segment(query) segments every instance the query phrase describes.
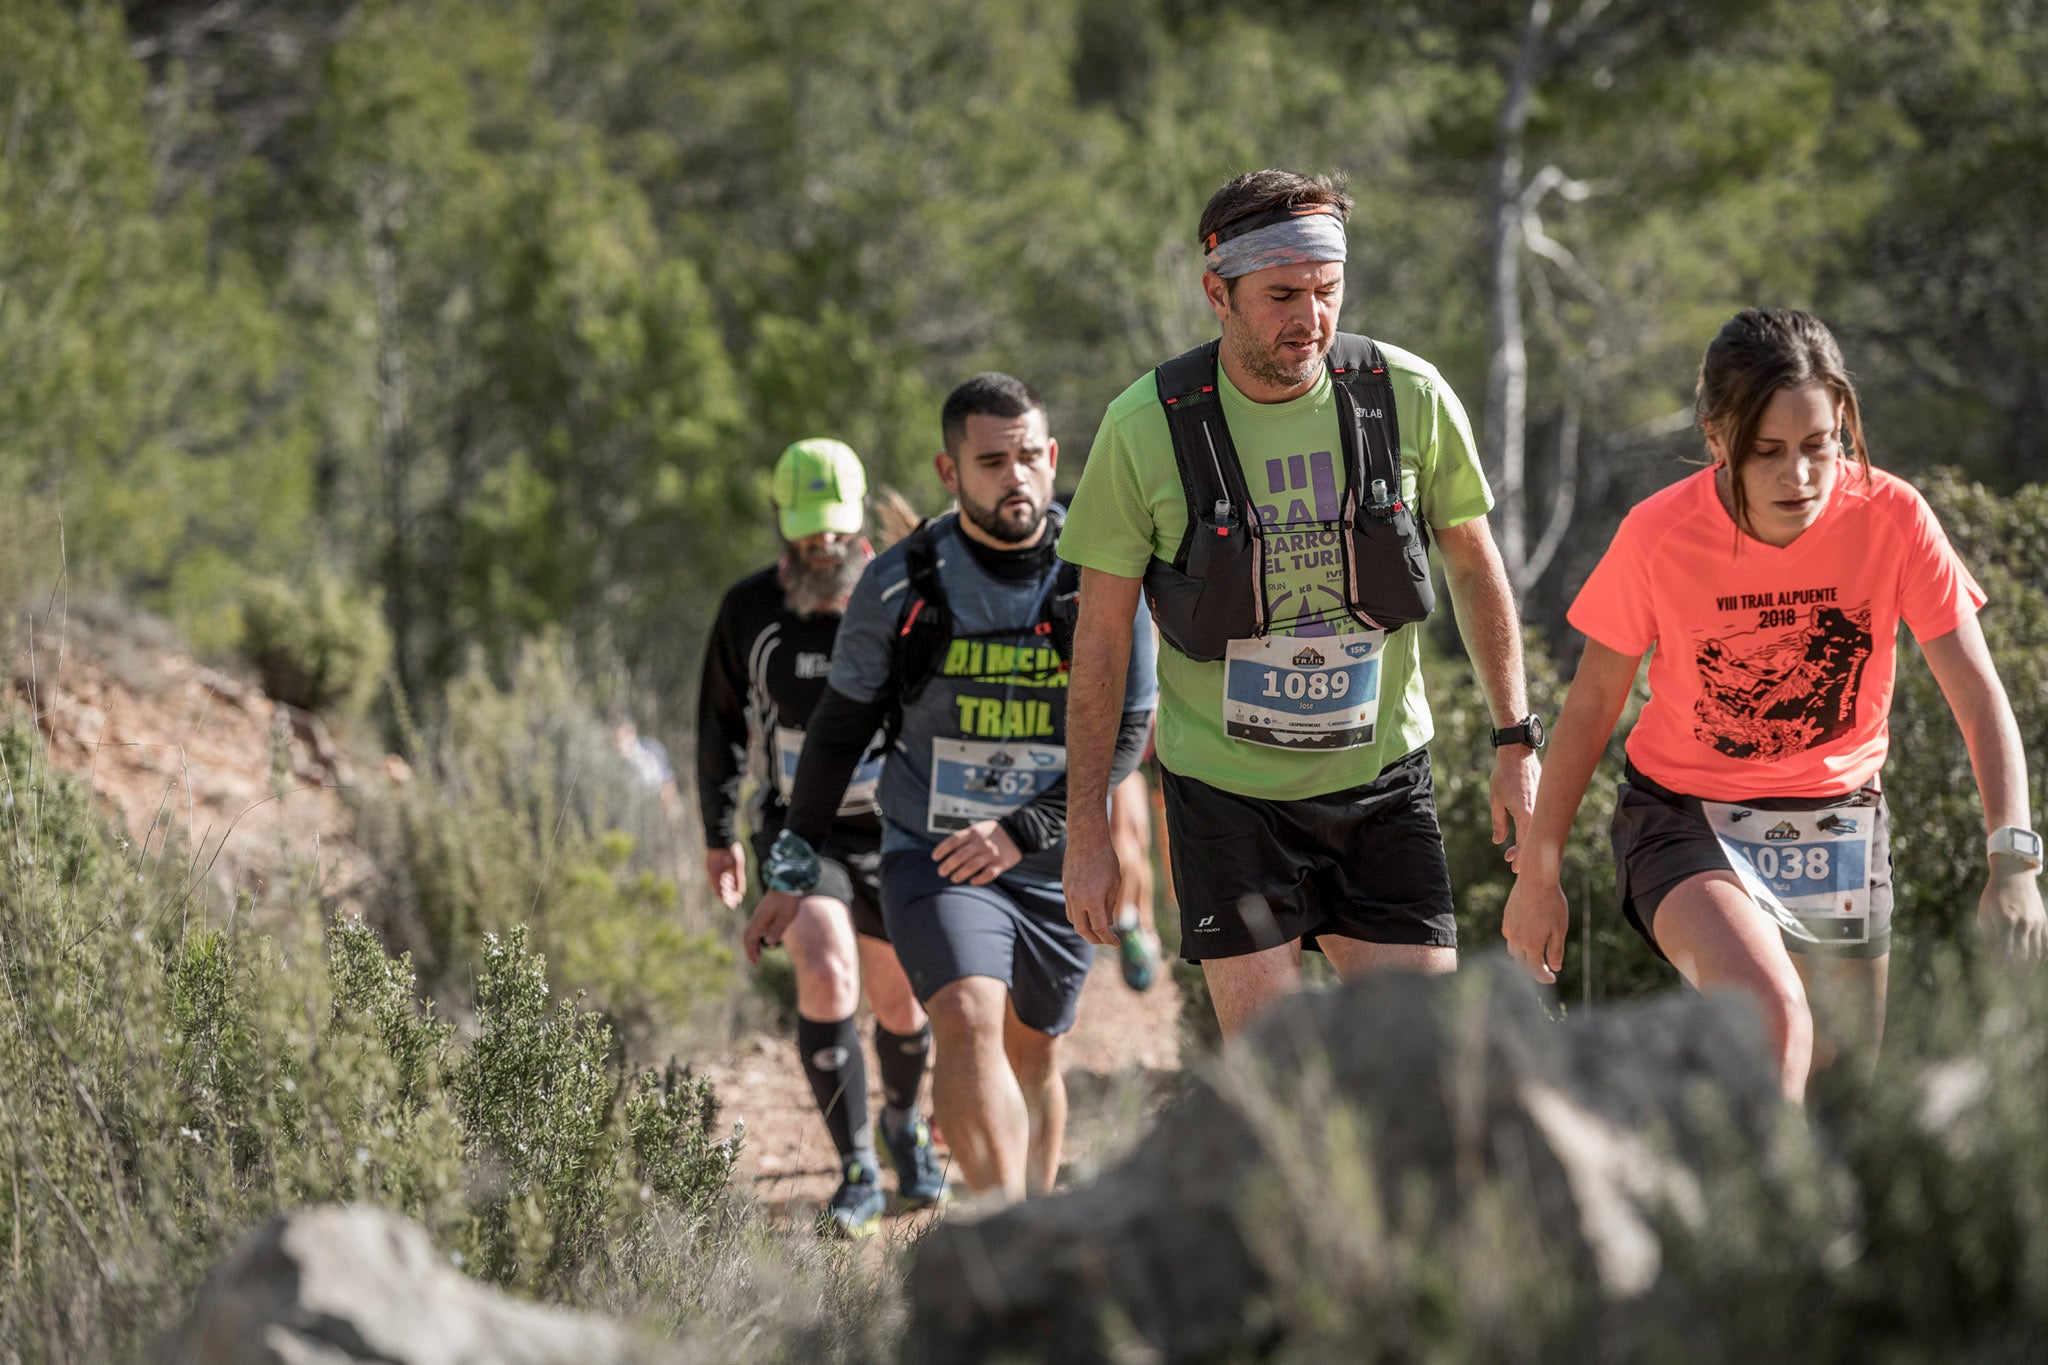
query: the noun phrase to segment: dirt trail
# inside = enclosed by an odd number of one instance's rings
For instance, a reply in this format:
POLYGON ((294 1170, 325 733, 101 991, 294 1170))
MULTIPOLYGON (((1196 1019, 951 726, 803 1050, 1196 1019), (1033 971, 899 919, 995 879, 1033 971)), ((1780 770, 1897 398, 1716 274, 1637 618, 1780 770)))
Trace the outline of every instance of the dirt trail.
MULTIPOLYGON (((1064 1072, 1071 1100, 1065 1168, 1070 1172, 1092 1171, 1105 1154, 1105 1147, 1123 1137, 1112 1111, 1155 1108, 1172 1089, 1180 1067, 1179 993, 1166 970, 1146 993, 1133 992, 1123 983, 1114 952, 1105 950, 1098 958, 1085 987, 1075 1028, 1064 1045, 1064 1072)), ((792 1040, 761 1035, 750 1038, 701 1069, 715 1087, 722 1104, 722 1124, 744 1119, 747 1131, 739 1176, 774 1212, 804 1222, 815 1216, 838 1182, 836 1158, 798 1063, 792 1040)), ((871 1081, 877 1075, 869 1019, 861 1025, 871 1081)), ((880 1112, 880 1092, 871 1094, 871 1112, 880 1112)), ((893 1173, 884 1176, 884 1185, 893 1189, 893 1173)))

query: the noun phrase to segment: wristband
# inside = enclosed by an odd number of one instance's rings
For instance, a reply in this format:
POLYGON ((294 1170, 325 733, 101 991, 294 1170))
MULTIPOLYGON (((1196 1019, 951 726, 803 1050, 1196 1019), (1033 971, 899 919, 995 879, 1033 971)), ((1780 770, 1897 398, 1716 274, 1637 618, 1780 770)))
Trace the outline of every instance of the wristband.
POLYGON ((2012 856, 2030 864, 2038 873, 2043 863, 2043 837, 2033 830, 2009 824, 1991 833, 1987 839, 1987 854, 2012 856))
POLYGON ((1492 745, 1497 748, 1513 744, 1523 745, 1534 750, 1541 750, 1545 742, 1545 729, 1539 716, 1532 712, 1511 726, 1491 730, 1492 745))
POLYGON ((813 890, 820 880, 822 870, 818 856, 806 840, 786 828, 777 835, 762 866, 762 882, 770 890, 790 894, 803 895, 813 890))

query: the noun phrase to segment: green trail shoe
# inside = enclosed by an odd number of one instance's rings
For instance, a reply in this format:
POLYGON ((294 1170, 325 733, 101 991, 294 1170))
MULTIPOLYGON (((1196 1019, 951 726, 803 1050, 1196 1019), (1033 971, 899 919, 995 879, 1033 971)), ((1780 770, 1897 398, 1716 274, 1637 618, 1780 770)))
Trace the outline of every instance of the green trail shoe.
POLYGON ((1154 936, 1140 928, 1135 909, 1122 914, 1117 922, 1119 961, 1124 981, 1134 991, 1144 992, 1153 984, 1159 967, 1160 957, 1154 936))
POLYGON ((873 1169, 857 1157, 847 1162, 842 1182, 819 1217, 820 1233, 849 1240, 859 1240, 873 1235, 879 1230, 886 1199, 873 1169))
POLYGON ((912 1120, 896 1133, 889 1132, 883 1119, 877 1118, 875 1129, 877 1137, 888 1152, 897 1173, 899 1198, 905 1210, 921 1209, 943 1203, 948 1196, 948 1185, 933 1143, 930 1127, 922 1114, 913 1114, 912 1120))

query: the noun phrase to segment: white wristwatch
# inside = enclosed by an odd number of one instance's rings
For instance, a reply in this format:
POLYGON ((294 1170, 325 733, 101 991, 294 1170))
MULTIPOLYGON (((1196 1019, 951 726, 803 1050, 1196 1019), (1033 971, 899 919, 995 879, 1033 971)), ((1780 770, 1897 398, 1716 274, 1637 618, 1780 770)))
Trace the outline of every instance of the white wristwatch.
POLYGON ((1992 832, 1987 839, 1987 855, 2005 854, 2029 862, 2037 872, 2042 868, 2044 843, 2041 835, 2033 830, 2015 825, 2006 825, 1992 832))

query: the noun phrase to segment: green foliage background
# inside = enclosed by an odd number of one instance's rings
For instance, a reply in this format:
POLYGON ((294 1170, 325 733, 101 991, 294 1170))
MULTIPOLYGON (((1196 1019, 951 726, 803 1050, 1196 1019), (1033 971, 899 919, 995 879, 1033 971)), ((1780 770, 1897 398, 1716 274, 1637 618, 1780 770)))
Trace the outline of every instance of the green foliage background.
MULTIPOLYGON (((1430 355, 1479 416, 1485 400, 1488 197, 1525 6, 1052 0, 1016 5, 587 0, 331 0, 285 10, 85 1, 0 6, 0 451, 0 498, 15 526, 0 585, 11 601, 55 578, 60 524, 73 584, 117 588, 170 617, 203 650, 237 646, 251 580, 321 569, 384 612, 397 673, 416 708, 478 656, 503 681, 524 642, 558 630, 582 658, 617 665, 645 705, 679 728, 716 588, 773 552, 764 470, 789 438, 831 431, 929 508, 938 397, 978 367, 1019 372, 1047 392, 1073 469, 1107 400, 1155 359, 1205 334, 1191 224, 1210 188, 1237 169, 1283 163, 1346 172, 1359 194, 1347 322, 1430 355)), ((1545 247, 1526 251, 1532 487, 1546 494, 1554 436, 1575 415, 1586 454, 1574 534, 1528 603, 1549 628, 1627 502, 1671 478, 1691 441, 1673 433, 1702 341, 1733 308, 1759 299, 1811 305, 1835 321, 1864 380, 1882 459, 1911 474, 1946 462, 2002 491, 2048 474, 2038 375, 2048 357, 2041 240, 2048 26, 2036 5, 1940 0, 1890 5, 1750 0, 1711 11, 1566 3, 1553 14, 1522 155, 1584 188, 1539 203, 1545 247)))
MULTIPOLYGON (((17 1018, 0 1036, 13 1294, 0 1303, 0 1346, 96 1359, 138 1346, 226 1241, 281 1201, 369 1197, 409 1211, 488 1276, 531 1293, 741 1323, 773 1292, 812 1304, 788 1353, 861 1358, 887 1350, 897 1301, 838 1271, 731 1266, 762 1251, 718 1221, 722 1181, 706 1095, 678 1076, 627 1078, 617 1041, 725 1004, 725 929, 670 881, 681 854, 620 784, 600 710, 624 704, 683 755, 700 645, 722 588, 775 553, 766 470, 788 440, 833 433, 929 511, 940 397, 973 370, 1011 370, 1047 394, 1071 484, 1105 404, 1150 364, 1209 335, 1192 227, 1206 195, 1230 174, 1270 163, 1346 173, 1357 196, 1345 322, 1436 360, 1482 426, 1487 415, 1489 235, 1508 93, 1530 4, 1306 0, 904 0, 885 6, 794 0, 318 0, 280 7, 182 0, 0 0, 0 613, 101 594, 164 615, 205 656, 243 654, 309 706, 365 706, 415 778, 364 800, 358 827, 381 877, 367 900, 403 965, 347 932, 316 954, 207 928, 185 882, 104 835, 18 727, 0 737, 12 805, 0 812, 0 965, 17 1018), (460 1047, 417 995, 478 1014, 474 1044, 460 1047), (742 1297, 708 1308, 714 1278, 742 1297)), ((1808 306, 1832 321, 1860 378, 1878 461, 1920 483, 1992 599, 1983 619, 2039 776, 2048 718, 2048 496, 2048 11, 2036 0, 1743 0, 1711 7, 1558 0, 1520 146, 1523 172, 1571 189, 1532 199, 1518 287, 1529 322, 1528 509, 1539 527, 1577 431, 1576 513, 1557 557, 1525 592, 1535 705, 1554 717, 1575 654, 1562 612, 1628 504, 1684 473, 1691 380, 1703 341, 1741 305, 1808 306)), ((1941 992, 1980 877, 1969 763, 1938 691, 1907 645, 1893 721, 1903 1017, 1941 992)), ((1432 662, 1440 799, 1468 944, 1491 941, 1508 881, 1485 816, 1485 714, 1453 645, 1432 662)), ((1588 799, 1564 875, 1581 915, 1560 988, 1568 1008, 1669 981, 1612 906, 1605 776, 1588 799)), ((1934 1210, 1876 1208, 1872 1225, 1974 1229, 1980 1210, 1934 1173, 1934 1210)), ((1851 1300, 1943 1312, 1882 1282, 1851 1300)))

